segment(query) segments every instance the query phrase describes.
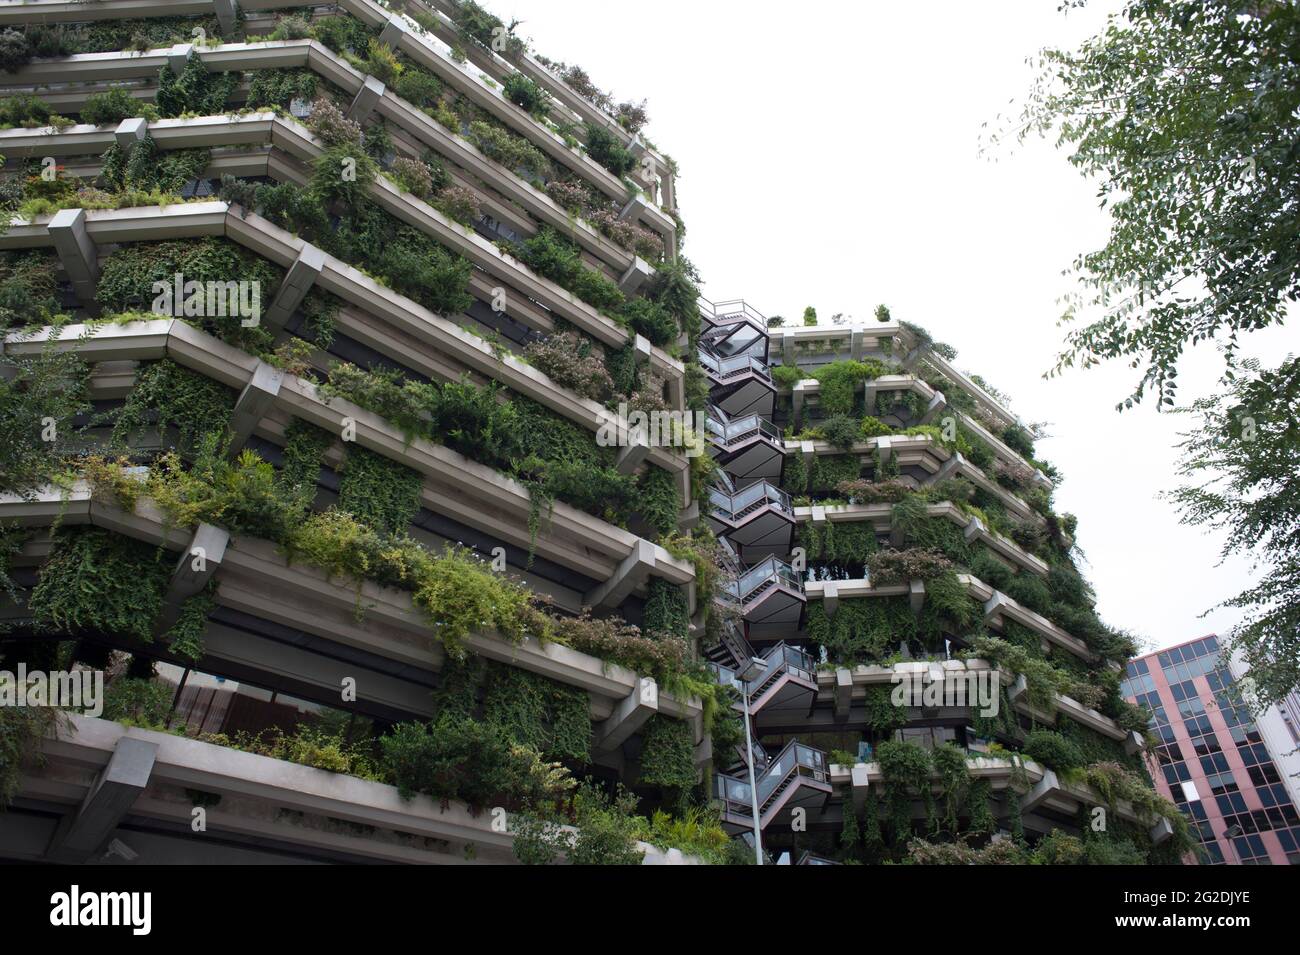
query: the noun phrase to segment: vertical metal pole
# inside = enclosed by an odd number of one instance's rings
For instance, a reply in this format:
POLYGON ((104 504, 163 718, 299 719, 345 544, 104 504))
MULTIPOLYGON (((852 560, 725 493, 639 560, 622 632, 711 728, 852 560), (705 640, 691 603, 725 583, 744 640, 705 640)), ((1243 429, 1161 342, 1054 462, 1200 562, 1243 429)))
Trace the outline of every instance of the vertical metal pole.
POLYGON ((763 862, 760 822, 758 808, 754 761, 753 744, 751 732, 750 704, 750 695, 747 681, 742 681, 742 697, 744 704, 744 715, 746 735, 746 752, 750 787, 751 791, 751 803, 755 849, 756 864, 761 866, 763 862))

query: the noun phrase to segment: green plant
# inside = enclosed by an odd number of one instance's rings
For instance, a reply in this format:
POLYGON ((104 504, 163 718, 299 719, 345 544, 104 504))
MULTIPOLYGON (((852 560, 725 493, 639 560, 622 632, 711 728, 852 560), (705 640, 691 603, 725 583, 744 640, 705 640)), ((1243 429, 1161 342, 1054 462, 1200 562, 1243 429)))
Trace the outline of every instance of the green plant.
POLYGON ((503 86, 503 92, 506 98, 536 118, 543 118, 550 109, 551 96, 547 91, 521 73, 516 72, 510 74, 506 79, 503 86))
POLYGON ((231 390, 216 382, 165 359, 144 368, 137 376, 136 385, 115 417, 112 435, 113 446, 125 449, 139 441, 143 430, 150 426, 163 434, 174 428, 177 434, 176 447, 187 453, 193 453, 203 435, 223 432, 234 408, 235 396, 231 390))
POLYGON ((118 123, 128 118, 144 115, 146 104, 138 102, 131 96, 128 90, 122 87, 115 87, 107 91, 89 94, 80 111, 80 119, 85 123, 98 126, 118 123))
POLYGON ((143 642, 152 642, 152 625, 162 607, 162 599, 171 571, 170 563, 163 563, 155 548, 97 528, 62 529, 31 593, 29 609, 37 624, 66 633, 101 632, 143 642))
POLYGON ((232 73, 209 72, 197 54, 191 52, 179 76, 167 65, 160 71, 156 101, 159 111, 163 117, 178 117, 186 114, 209 115, 219 115, 225 112, 225 103, 237 85, 239 75, 232 73))
POLYGON ((639 779, 640 783, 685 789, 694 785, 698 776, 694 763, 694 747, 690 724, 686 722, 656 715, 644 727, 642 737, 641 767, 639 779))
POLYGON ((585 140, 587 155, 616 176, 621 177, 632 171, 636 165, 636 159, 621 143, 615 135, 599 125, 589 122, 585 126, 585 140))
POLYGON ((808 612, 807 632, 809 640, 825 648, 831 661, 840 665, 869 664, 879 662, 894 652, 900 643, 914 638, 917 632, 916 619, 905 596, 843 599, 833 617, 827 616, 820 602, 810 606, 808 612))
POLYGON ((348 454, 340 474, 337 507, 352 514, 358 521, 386 534, 402 534, 421 507, 422 476, 416 471, 357 445, 349 445, 348 454))
POLYGON ((173 688, 159 680, 124 675, 113 680, 107 685, 104 696, 102 718, 148 729, 162 730, 166 728, 172 705, 173 688))

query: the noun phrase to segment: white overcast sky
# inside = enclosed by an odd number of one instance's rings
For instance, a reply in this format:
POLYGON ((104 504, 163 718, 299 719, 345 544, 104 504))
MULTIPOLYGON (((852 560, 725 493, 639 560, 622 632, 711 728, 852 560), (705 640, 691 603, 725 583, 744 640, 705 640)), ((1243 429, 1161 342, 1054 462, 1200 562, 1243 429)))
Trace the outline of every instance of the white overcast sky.
MULTIPOLYGON (((1077 253, 1101 246, 1107 230, 1094 190, 1049 143, 1035 142, 1000 154, 996 163, 979 153, 981 127, 1024 95, 1033 74, 1025 59, 1047 45, 1072 45, 1097 30, 1117 1, 1061 15, 1052 0, 932 0, 928 2, 733 2, 729 0, 489 0, 493 13, 525 21, 518 31, 550 58, 583 65, 597 84, 623 98, 648 99, 650 138, 682 167, 677 197, 688 228, 685 251, 701 270, 709 299, 745 298, 765 314, 797 317, 811 303, 825 322, 836 311, 867 320, 880 302, 959 349, 958 366, 980 374, 1014 399, 1011 407, 1027 421, 1049 421, 1051 437, 1038 450, 1065 473, 1056 508, 1079 515, 1079 539, 1104 619, 1158 648, 1229 628, 1237 617, 1231 610, 1199 615, 1249 582, 1244 557, 1217 568, 1220 542, 1183 525, 1157 493, 1174 485, 1175 435, 1189 419, 1157 414, 1150 403, 1121 415, 1112 409, 1136 381, 1134 372, 1120 365, 1043 380, 1062 339, 1057 298, 1071 287, 1063 273, 1077 253)), ((1213 389, 1220 367, 1213 349, 1202 349, 1180 375, 1184 400, 1213 389)), ((1293 329, 1257 338, 1257 351, 1273 360, 1300 346, 1293 329)))

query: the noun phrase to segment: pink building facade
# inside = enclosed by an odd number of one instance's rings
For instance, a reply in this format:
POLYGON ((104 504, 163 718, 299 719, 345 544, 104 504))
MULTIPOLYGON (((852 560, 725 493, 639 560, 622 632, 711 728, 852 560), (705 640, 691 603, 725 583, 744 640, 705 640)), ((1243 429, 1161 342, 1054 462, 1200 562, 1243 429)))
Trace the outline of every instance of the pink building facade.
POLYGON ((1228 666, 1227 652, 1212 635, 1131 660, 1120 693, 1152 713, 1151 732, 1157 742, 1151 751, 1153 778, 1159 790, 1183 810, 1202 849, 1189 863, 1210 864, 1300 864, 1300 817, 1281 773, 1241 695, 1228 666))

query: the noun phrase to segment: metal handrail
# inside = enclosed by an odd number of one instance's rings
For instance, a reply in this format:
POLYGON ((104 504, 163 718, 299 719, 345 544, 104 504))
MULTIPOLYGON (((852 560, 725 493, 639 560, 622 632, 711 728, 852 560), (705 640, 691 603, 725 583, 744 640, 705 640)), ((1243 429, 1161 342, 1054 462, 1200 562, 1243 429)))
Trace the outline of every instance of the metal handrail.
MULTIPOLYGON (((827 782, 829 778, 826 753, 792 739, 763 770, 756 782, 760 812, 775 792, 791 777, 797 775, 808 776, 820 782, 827 782)), ((728 804, 728 810, 740 815, 752 816, 749 782, 745 780, 719 773, 714 776, 714 795, 728 804)))
POLYGON ((728 520, 733 520, 744 511, 750 510, 761 501, 766 501, 786 513, 793 515, 791 500, 788 494, 766 480, 761 480, 739 491, 728 491, 715 487, 709 487, 710 509, 719 516, 728 520))

